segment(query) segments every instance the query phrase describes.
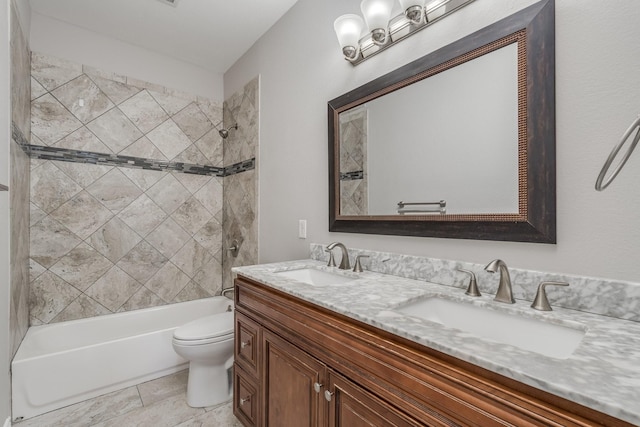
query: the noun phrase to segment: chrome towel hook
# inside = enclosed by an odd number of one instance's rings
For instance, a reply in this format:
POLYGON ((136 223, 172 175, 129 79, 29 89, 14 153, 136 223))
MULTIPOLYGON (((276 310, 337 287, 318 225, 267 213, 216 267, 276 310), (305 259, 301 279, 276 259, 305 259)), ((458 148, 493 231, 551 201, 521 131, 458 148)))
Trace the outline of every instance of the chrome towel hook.
POLYGON ((614 148, 605 162, 597 178, 595 187, 597 191, 603 191, 615 178, 621 170, 627 161, 640 140, 640 117, 639 115, 624 134, 619 143, 614 148), (636 133, 629 147, 621 161, 607 179, 605 181, 605 176, 618 153, 633 133, 635 130, 636 133))

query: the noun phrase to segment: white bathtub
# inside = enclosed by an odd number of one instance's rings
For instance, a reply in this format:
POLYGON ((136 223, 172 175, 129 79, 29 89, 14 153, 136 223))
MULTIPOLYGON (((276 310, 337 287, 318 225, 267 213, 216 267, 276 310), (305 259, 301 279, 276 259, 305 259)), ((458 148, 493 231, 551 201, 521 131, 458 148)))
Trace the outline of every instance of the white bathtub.
POLYGON ((204 299, 133 311, 33 327, 29 329, 12 362, 12 419, 28 418, 75 403, 179 371, 188 367, 188 362, 176 354, 172 347, 172 335, 176 328, 190 321, 207 315, 225 311, 234 303, 226 297, 214 297, 204 299))

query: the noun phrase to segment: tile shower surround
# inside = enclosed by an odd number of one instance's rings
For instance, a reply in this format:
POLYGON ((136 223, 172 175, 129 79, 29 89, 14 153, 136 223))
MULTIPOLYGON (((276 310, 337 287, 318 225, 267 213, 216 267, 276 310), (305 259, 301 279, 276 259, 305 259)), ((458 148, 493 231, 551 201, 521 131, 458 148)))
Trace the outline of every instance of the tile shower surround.
POLYGON ((94 316, 205 297, 219 293, 222 274, 223 177, 252 174, 256 159, 241 160, 224 167, 222 141, 214 125, 222 122, 222 108, 215 103, 177 93, 161 87, 33 53, 32 59, 32 126, 31 145, 25 147, 32 156, 31 215, 31 321, 33 325, 94 316), (78 99, 84 99, 84 107, 79 106, 78 99), (84 212, 93 212, 89 219, 84 212))
MULTIPOLYGON (((222 281, 225 288, 231 287, 233 283, 231 271, 231 267, 258 264, 258 191, 257 168, 243 173, 229 176, 224 179, 223 230, 223 246, 228 249, 236 240, 240 248, 237 257, 229 256, 223 257, 223 276, 222 281)), ((242 88, 226 100, 224 104, 224 123, 225 129, 237 122, 238 130, 232 130, 224 145, 224 163, 227 168, 245 159, 258 157, 259 123, 259 78, 256 77, 242 88)))
MULTIPOLYGON (((10 238, 9 242, 10 270, 9 347, 9 358, 13 357, 29 326, 29 190, 30 182, 28 157, 21 148, 21 141, 13 137, 9 143, 10 167, 9 197, 9 210, 10 238)), ((24 35, 18 17, 15 2, 11 1, 10 6, 11 21, 10 36, 11 73, 10 79, 11 93, 11 120, 15 127, 28 135, 30 131, 30 54, 27 39, 24 35)))

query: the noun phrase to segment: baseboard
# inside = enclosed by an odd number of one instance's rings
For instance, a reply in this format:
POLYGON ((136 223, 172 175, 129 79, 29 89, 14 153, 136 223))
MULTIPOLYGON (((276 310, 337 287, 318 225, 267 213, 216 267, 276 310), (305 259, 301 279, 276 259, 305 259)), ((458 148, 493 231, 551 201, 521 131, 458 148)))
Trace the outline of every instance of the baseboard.
POLYGON ((9 416, 5 421, 3 427, 11 427, 11 419, 9 416))

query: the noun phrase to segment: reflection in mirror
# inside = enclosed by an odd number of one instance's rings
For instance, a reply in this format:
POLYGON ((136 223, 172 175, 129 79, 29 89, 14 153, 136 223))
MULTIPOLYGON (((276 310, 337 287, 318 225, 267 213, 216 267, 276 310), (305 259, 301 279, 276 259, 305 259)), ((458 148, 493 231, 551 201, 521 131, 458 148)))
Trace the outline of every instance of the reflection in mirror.
POLYGON ((334 99, 328 102, 329 150, 329 231, 555 243, 555 61, 554 0, 543 0, 508 17, 334 99))
POLYGON ((340 132, 340 215, 392 215, 407 212, 398 208, 398 202, 436 204, 414 205, 413 214, 445 213, 437 202, 445 200, 447 214, 463 214, 518 213, 518 69, 517 44, 513 43, 339 114, 340 132))

